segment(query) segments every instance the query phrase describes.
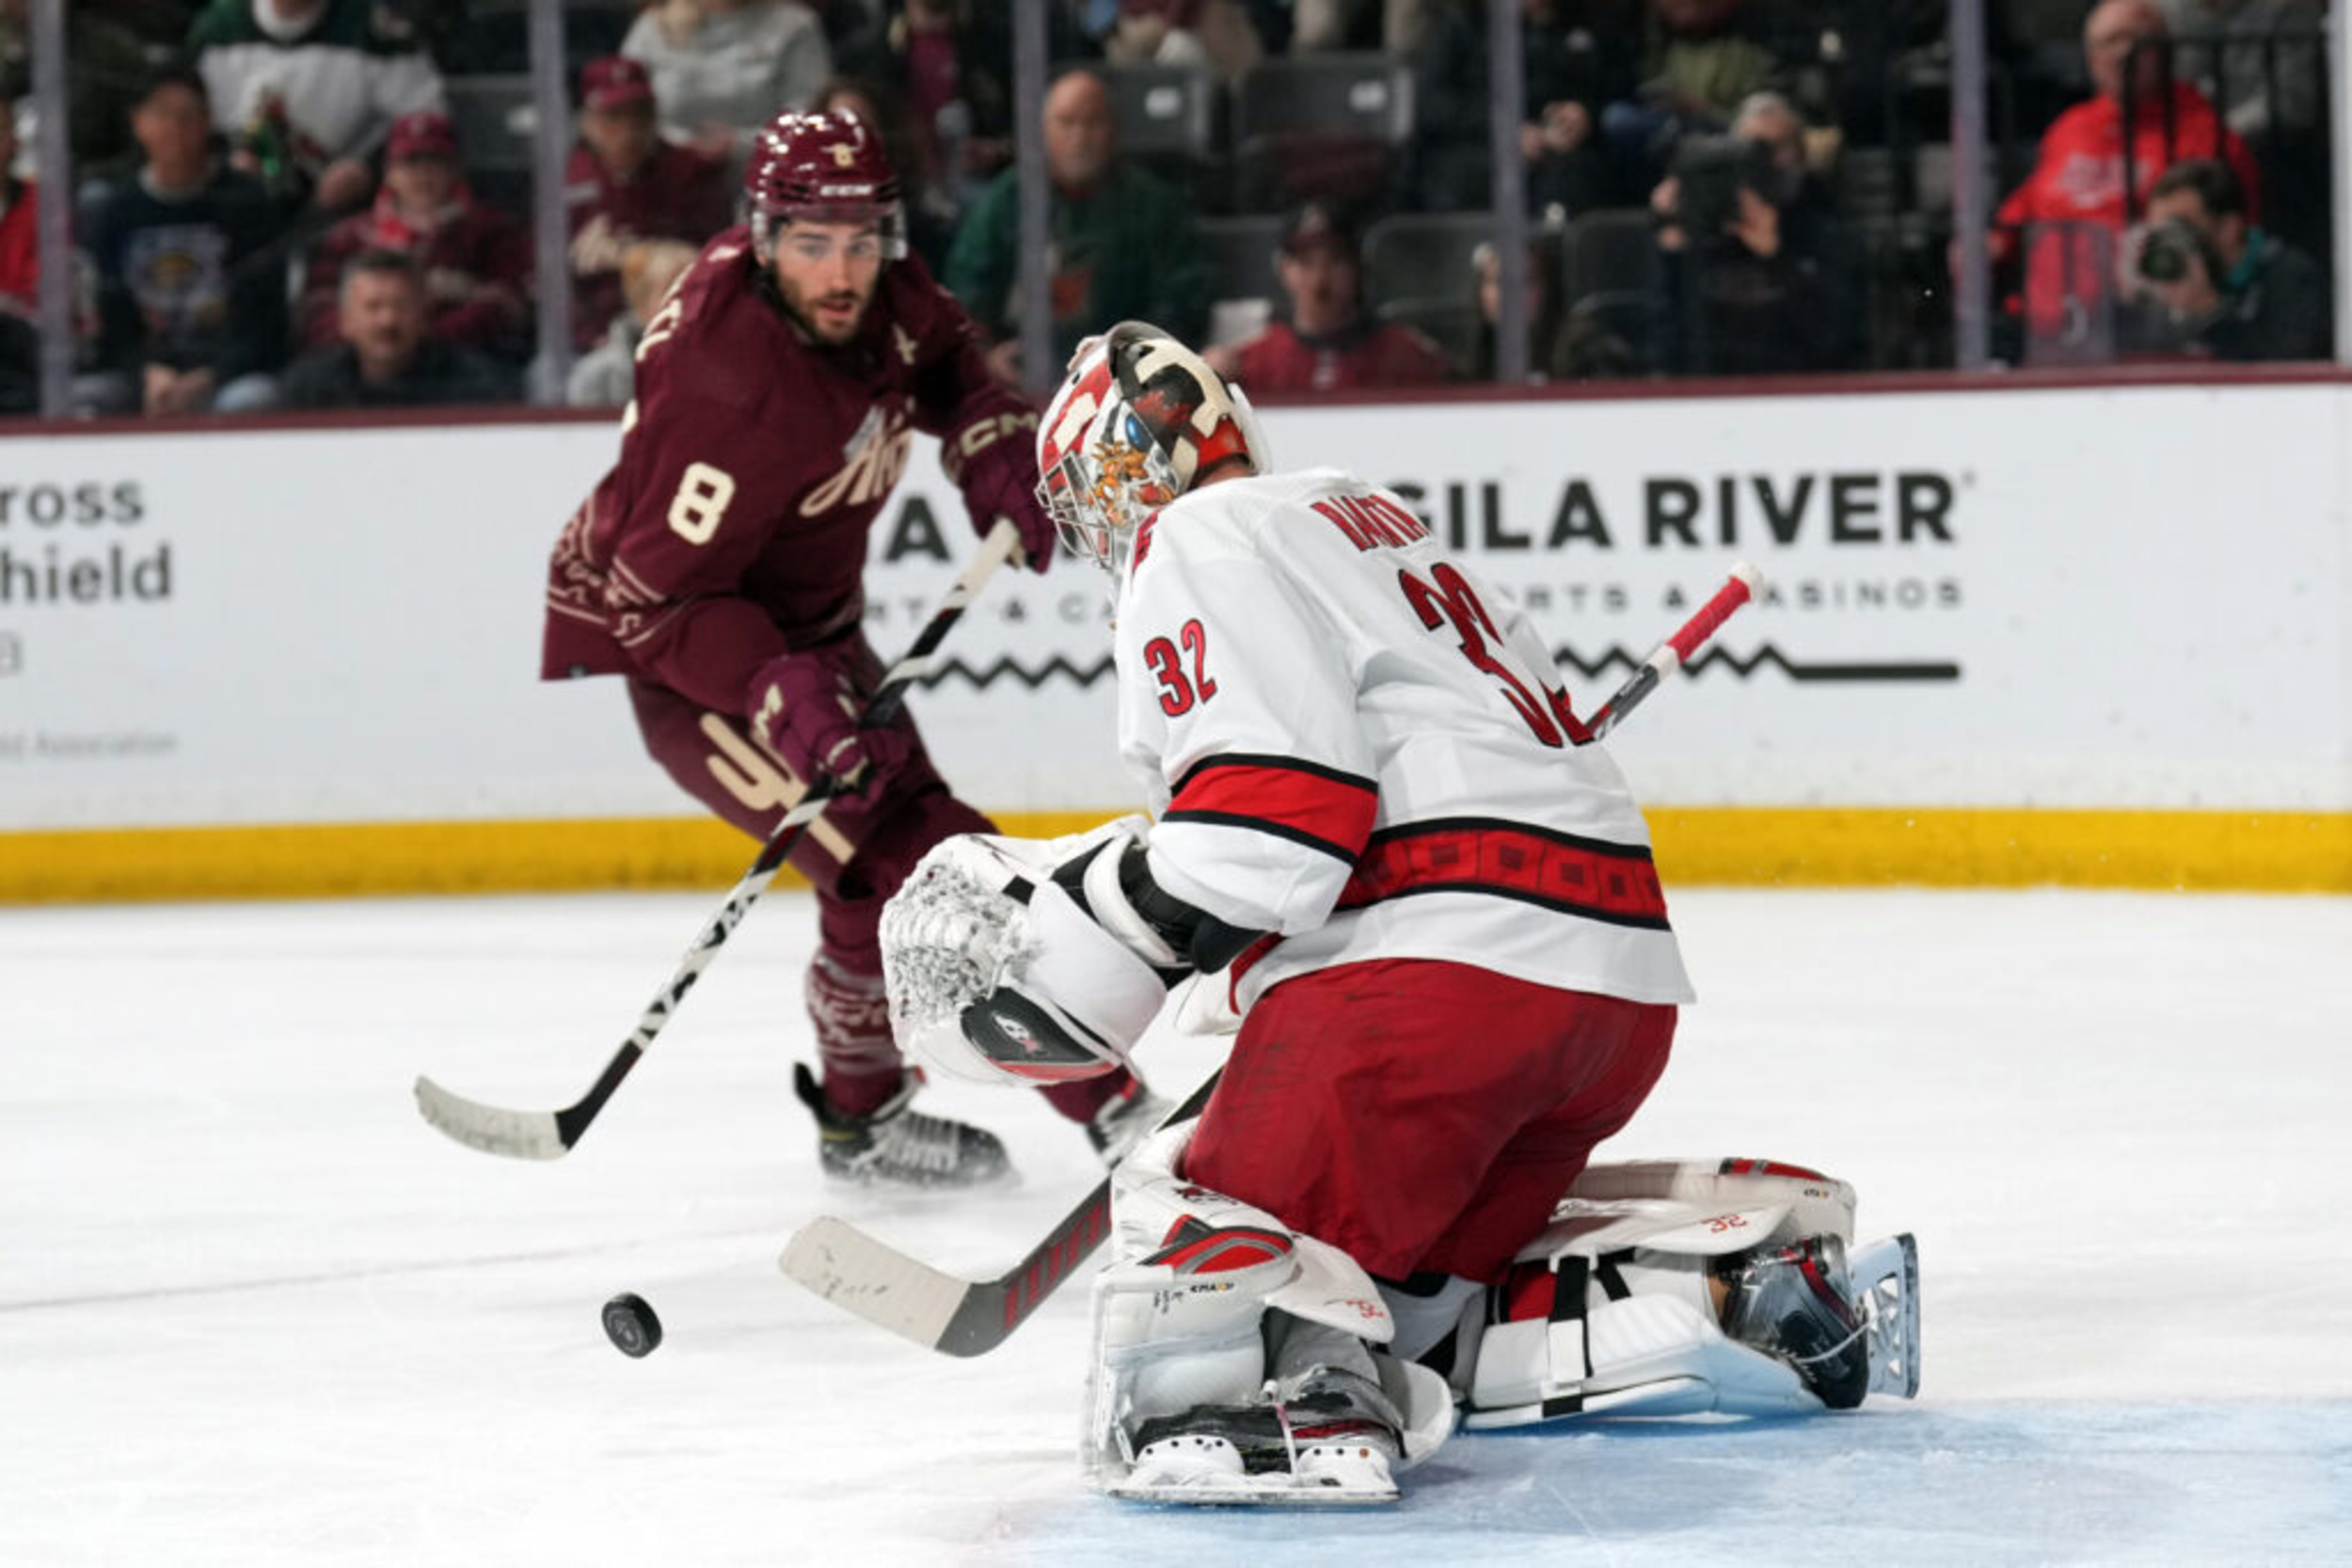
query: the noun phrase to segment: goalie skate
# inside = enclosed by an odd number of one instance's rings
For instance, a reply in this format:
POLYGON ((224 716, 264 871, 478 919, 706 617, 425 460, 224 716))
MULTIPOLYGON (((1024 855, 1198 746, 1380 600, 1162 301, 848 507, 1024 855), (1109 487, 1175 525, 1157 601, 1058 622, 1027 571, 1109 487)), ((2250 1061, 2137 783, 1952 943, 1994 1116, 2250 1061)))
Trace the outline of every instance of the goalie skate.
POLYGON ((1914 1236, 1905 1232, 1858 1247, 1849 1254, 1848 1266, 1856 1309, 1864 1316, 1869 1365, 1869 1392, 1915 1399, 1920 1385, 1918 1255, 1914 1236))
POLYGON ((1406 1424, 1402 1431, 1374 1418, 1359 1401, 1308 1393, 1289 1404, 1271 1402, 1200 1408, 1160 1420, 1143 1422, 1135 1434, 1133 1459, 1123 1468, 1112 1461, 1096 1473, 1102 1492, 1121 1500, 1181 1506, 1339 1507, 1391 1505, 1401 1496, 1393 1472, 1419 1463, 1445 1440, 1455 1421, 1451 1389, 1429 1370, 1380 1356, 1381 1392, 1406 1424))

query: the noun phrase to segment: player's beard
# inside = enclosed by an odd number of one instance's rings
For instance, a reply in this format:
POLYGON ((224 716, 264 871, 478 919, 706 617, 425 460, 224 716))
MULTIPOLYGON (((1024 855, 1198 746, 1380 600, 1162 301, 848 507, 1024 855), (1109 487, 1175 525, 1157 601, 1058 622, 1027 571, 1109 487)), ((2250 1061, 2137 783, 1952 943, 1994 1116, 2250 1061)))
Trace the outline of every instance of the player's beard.
POLYGON ((783 278, 776 277, 776 293, 789 317, 819 347, 835 348, 844 346, 855 339, 863 324, 879 282, 862 293, 854 290, 837 290, 819 294, 801 294, 783 278))

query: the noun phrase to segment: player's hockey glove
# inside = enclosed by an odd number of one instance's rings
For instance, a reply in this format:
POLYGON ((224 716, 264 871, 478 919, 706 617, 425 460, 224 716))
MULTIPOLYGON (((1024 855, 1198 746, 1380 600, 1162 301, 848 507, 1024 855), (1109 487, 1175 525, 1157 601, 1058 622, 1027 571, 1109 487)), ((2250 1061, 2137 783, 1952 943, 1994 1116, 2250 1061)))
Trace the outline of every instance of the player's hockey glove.
POLYGON ((852 677, 845 642, 787 654, 767 663, 754 677, 746 704, 755 738, 805 779, 828 779, 849 793, 864 793, 876 789, 910 759, 917 743, 904 721, 866 729, 856 722, 866 697, 852 677))
POLYGON ((1057 539, 1056 528, 1037 497, 1036 414, 1025 410, 984 414, 949 434, 942 442, 942 466, 948 479, 959 486, 976 531, 985 536, 999 515, 1011 518, 1019 533, 1024 557, 1032 569, 1042 574, 1050 563, 1057 539))

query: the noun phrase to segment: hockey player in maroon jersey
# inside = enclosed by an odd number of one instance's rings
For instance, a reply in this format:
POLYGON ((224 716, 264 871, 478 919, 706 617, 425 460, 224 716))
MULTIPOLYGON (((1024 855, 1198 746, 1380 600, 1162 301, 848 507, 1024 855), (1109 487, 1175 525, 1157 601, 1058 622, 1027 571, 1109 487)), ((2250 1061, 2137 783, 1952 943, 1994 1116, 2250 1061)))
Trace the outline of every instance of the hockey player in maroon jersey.
MULTIPOLYGON (((978 531, 1009 515, 1030 567, 1046 568, 1056 536, 1035 496, 1034 410, 989 376, 970 320, 906 250, 898 182, 871 130, 850 116, 785 113, 758 136, 745 173, 750 220, 716 236, 644 327, 619 461, 560 533, 551 565, 542 676, 624 675, 647 749, 678 784, 723 819, 763 841, 817 778, 849 786, 802 837, 790 860, 817 887, 820 942, 805 984, 823 1073, 796 1067, 797 1092, 818 1118, 822 1166, 841 1178, 919 1186, 965 1186, 1004 1174, 1009 1163, 993 1133, 909 1108, 919 1083, 892 1039, 875 927, 883 901, 925 851, 950 833, 989 831, 987 819, 948 791, 908 716, 875 729, 853 721, 883 667, 860 630, 868 528, 898 478, 913 434, 934 435, 978 531)), ((1157 1118, 1153 1101, 1131 1076, 1046 1088, 1044 1093, 1110 1159, 1157 1118)))
POLYGON ((1228 984, 1242 1022, 1221 1081, 1200 1117, 1148 1135, 1113 1175, 1113 1261, 1096 1286, 1089 1470, 1113 1495, 1164 1501, 1368 1502, 1396 1497, 1394 1471, 1431 1453, 1455 1422, 1502 1427, 1609 1408, 1643 1414, 1820 1412, 1916 1385, 1908 1238, 1848 1258, 1853 1189, 1813 1172, 1733 1160, 1587 1165, 1658 1082, 1689 989, 1641 813, 1613 761, 1575 716, 1547 643, 1396 497, 1333 468, 1274 471, 1249 402, 1187 346, 1134 322, 1083 346, 1041 422, 1040 469, 1066 546, 1113 573, 1120 751, 1155 810, 1060 842, 951 838, 911 876, 882 925, 894 1008, 923 1056, 974 1076, 1063 1082, 1120 1066, 1175 983, 1228 984))

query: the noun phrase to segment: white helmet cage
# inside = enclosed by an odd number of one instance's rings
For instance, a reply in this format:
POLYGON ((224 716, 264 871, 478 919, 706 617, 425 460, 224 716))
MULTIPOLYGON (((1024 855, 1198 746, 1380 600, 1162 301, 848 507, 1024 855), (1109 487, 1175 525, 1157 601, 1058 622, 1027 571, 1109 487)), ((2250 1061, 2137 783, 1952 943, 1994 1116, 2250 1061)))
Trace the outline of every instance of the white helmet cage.
POLYGON ((1136 530, 1154 513, 1188 491, 1200 472, 1226 457, 1240 457, 1255 475, 1269 471, 1268 441, 1246 395, 1182 342, 1148 323, 1123 322, 1080 345, 1039 427, 1039 495, 1067 550, 1116 572, 1126 564, 1136 530))

